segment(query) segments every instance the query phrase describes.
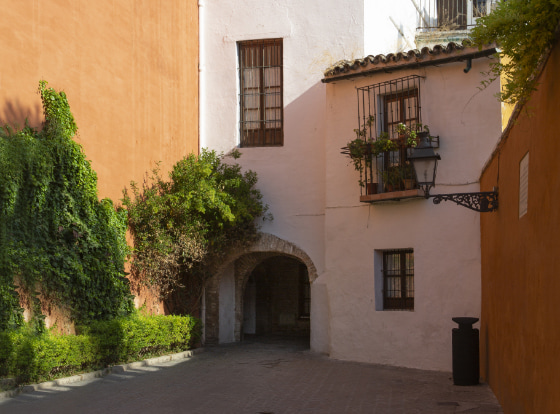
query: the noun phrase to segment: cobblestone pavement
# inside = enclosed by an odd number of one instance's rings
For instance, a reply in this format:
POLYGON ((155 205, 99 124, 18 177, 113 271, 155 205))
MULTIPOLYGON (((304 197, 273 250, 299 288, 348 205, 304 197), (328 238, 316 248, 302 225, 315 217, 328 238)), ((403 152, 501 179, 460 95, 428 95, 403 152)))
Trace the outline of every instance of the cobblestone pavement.
POLYGON ((250 414, 333 413, 402 414, 423 413, 503 413, 490 389, 485 385, 466 387, 453 386, 450 373, 435 372, 339 361, 315 354, 307 350, 304 344, 275 339, 271 341, 246 341, 242 343, 212 347, 183 362, 171 362, 135 369, 79 383, 26 393, 0 401, 0 413, 20 414, 31 413, 47 414, 52 413, 129 413, 250 414))

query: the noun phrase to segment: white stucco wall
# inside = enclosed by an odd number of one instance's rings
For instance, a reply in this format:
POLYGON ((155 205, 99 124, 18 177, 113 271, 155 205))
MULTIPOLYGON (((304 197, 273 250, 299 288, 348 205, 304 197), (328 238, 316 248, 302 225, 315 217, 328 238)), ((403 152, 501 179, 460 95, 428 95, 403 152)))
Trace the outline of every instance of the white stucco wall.
MULTIPOLYGON (((479 214, 449 202, 438 205, 424 199, 381 205, 359 203, 358 174, 339 151, 353 136, 357 117, 356 87, 414 74, 426 76, 421 85, 422 121, 430 126, 432 134, 441 136, 437 184, 432 193, 470 192, 479 190, 478 179, 481 168, 500 134, 500 107, 494 96, 494 86, 480 92, 481 71, 486 70, 487 58, 475 60, 469 74, 463 73, 464 63, 358 78, 325 85, 320 82, 323 70, 335 61, 412 48, 416 23, 415 10, 410 0, 387 2, 352 0, 343 2, 331 0, 283 0, 264 2, 257 0, 201 1, 201 145, 226 152, 239 145, 237 41, 283 37, 284 79, 284 146, 271 148, 242 148, 240 164, 258 172, 260 188, 275 220, 263 223, 262 230, 296 245, 308 254, 317 269, 318 278, 311 285, 311 349, 336 358, 438 370, 450 370, 452 316, 480 316, 480 245, 479 214), (415 311, 382 311, 379 302, 381 286, 375 275, 380 271, 380 250, 413 247, 415 259, 415 311), (408 45, 400 36, 389 17, 402 26, 408 45)), ((220 291, 220 341, 230 339, 233 329, 228 313, 236 304, 228 302, 234 285, 223 279, 220 291)))
MULTIPOLYGON (((385 54, 411 50, 416 48, 414 41, 417 22, 417 12, 411 0, 393 0, 389 1, 369 0, 364 0, 364 49, 365 55, 372 55, 385 54)), ((360 58, 363 56, 355 56, 355 58, 360 58)))
POLYGON ((437 151, 441 156, 434 193, 479 192, 478 178, 482 167, 500 135, 500 106, 493 95, 496 91, 493 87, 480 92, 478 88, 487 58, 473 61, 473 69, 467 74, 463 73, 464 63, 451 64, 414 71, 404 71, 337 82, 327 86, 327 154, 326 239, 326 261, 331 318, 330 333, 331 343, 330 356, 337 358, 436 370, 451 371, 451 329, 457 326, 450 319, 456 316, 480 316, 480 241, 479 214, 449 202, 434 205, 431 200, 419 199, 377 205, 360 204, 359 197, 358 174, 339 150, 352 138, 357 116, 356 88, 412 74, 425 76, 421 86, 422 121, 430 126, 431 134, 441 136, 441 145, 437 151), (415 311, 383 311, 381 304, 374 302, 381 297, 381 249, 414 248, 415 311))
MULTIPOLYGON (((277 0, 273 1, 249 0, 201 1, 201 146, 226 152, 239 145, 238 71, 237 41, 271 38, 283 38, 284 79, 284 146, 271 148, 240 148, 242 155, 239 161, 242 167, 258 172, 259 186, 274 218, 273 222, 265 222, 262 229, 296 245, 308 254, 316 267, 319 276, 313 284, 324 284, 324 256, 325 156, 324 147, 325 125, 325 85, 320 82, 324 69, 340 58, 363 55, 363 0, 336 1, 332 0, 277 0)), ((312 348, 319 352, 328 352, 328 319, 324 315, 327 295, 322 294, 322 299, 312 297, 312 348)), ((325 292, 325 289, 312 288, 312 292, 325 292)))

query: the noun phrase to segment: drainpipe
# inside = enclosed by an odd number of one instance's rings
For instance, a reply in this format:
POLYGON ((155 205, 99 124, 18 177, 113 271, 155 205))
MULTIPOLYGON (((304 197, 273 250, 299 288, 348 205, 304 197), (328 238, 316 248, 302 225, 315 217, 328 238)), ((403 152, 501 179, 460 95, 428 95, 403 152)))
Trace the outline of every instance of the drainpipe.
POLYGON ((199 104, 198 108, 199 112, 199 119, 198 123, 199 131, 199 154, 202 147, 207 147, 207 143, 205 123, 206 103, 206 82, 205 78, 206 66, 205 33, 205 0, 198 0, 198 11, 199 33, 199 66, 198 64, 199 78, 198 80, 199 84, 199 104))
MULTIPOLYGON (((205 98, 206 94, 205 73, 206 67, 205 32, 205 23, 204 14, 205 0, 198 0, 199 48, 199 61, 198 65, 199 77, 199 89, 198 93, 199 103, 198 107, 199 113, 198 125, 199 129, 199 138, 198 147, 199 153, 203 147, 207 146, 206 142, 205 123, 206 100, 205 98)), ((205 289, 203 291, 201 307, 202 334, 201 341, 204 346, 206 337, 205 325, 206 327, 206 312, 205 289)))
POLYGON ((470 58, 468 59, 467 60, 466 67, 464 69, 464 73, 468 73, 471 70, 472 66, 472 59, 470 58))

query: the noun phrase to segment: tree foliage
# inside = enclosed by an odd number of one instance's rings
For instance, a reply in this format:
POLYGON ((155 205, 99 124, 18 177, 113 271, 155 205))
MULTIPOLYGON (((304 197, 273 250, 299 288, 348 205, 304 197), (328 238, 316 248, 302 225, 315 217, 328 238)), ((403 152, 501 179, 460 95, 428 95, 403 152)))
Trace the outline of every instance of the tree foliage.
POLYGON ((126 211, 116 211, 110 199, 97 200, 97 177, 81 148, 73 139, 77 128, 64 92, 57 92, 42 81, 39 86, 45 119, 41 132, 26 125, 19 132, 6 125, 0 133, 0 330, 22 323, 22 311, 14 282, 31 296, 36 317, 41 317, 37 297, 38 291, 56 305, 68 310, 72 318, 79 322, 108 318, 127 313, 133 308, 128 281, 125 277, 124 264, 128 251, 126 240, 126 211))
POLYGON ((133 276, 145 284, 155 288, 162 299, 168 299, 168 304, 175 312, 193 312, 199 302, 204 282, 223 257, 233 249, 249 244, 257 237, 258 226, 255 219, 265 215, 267 208, 263 203, 260 191, 256 189, 257 175, 251 171, 241 172, 240 165, 227 163, 222 156, 218 156, 216 152, 203 149, 199 156, 191 154, 174 165, 169 175, 169 180, 162 178, 157 167, 153 172, 153 176, 145 180, 141 187, 131 182, 131 194, 125 188, 123 202, 129 212, 129 226, 134 239, 134 249, 132 267, 133 276), (169 302, 174 296, 174 305, 169 302))
POLYGON ((501 74, 505 76, 506 83, 498 97, 501 101, 513 104, 526 101, 532 91, 536 89, 536 79, 534 75, 542 55, 553 42, 556 29, 560 20, 560 0, 505 0, 499 2, 495 10, 487 16, 479 18, 476 26, 471 32, 471 39, 480 46, 496 42, 501 49, 501 53, 505 58, 491 65, 490 81, 498 79, 501 74))

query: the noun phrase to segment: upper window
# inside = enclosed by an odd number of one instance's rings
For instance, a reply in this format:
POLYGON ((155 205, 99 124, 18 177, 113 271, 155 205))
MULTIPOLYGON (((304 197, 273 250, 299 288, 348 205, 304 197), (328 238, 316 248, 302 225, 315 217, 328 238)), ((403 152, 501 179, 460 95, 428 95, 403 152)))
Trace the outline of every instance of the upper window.
POLYGON ((384 112, 384 122, 381 129, 389 134, 391 138, 398 138, 398 132, 397 128, 398 124, 403 124, 409 126, 419 123, 418 89, 410 89, 412 90, 394 91, 389 94, 383 96, 384 112))
POLYGON ((417 31, 424 32, 438 31, 441 32, 449 31, 466 30, 475 25, 478 17, 488 15, 496 6, 499 0, 417 0, 418 24, 417 31))
POLYGON ((383 309, 388 310, 414 310, 414 255, 412 249, 404 249, 402 250, 389 250, 383 252, 383 309))
POLYGON ((467 0, 437 0, 437 15, 438 27, 443 30, 466 29, 467 23, 467 0))
POLYGON ((283 145, 283 56, 282 39, 268 39, 240 42, 239 45, 240 93, 240 147, 277 146, 283 145))

